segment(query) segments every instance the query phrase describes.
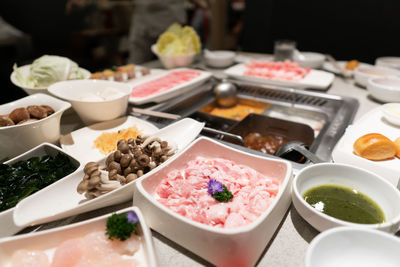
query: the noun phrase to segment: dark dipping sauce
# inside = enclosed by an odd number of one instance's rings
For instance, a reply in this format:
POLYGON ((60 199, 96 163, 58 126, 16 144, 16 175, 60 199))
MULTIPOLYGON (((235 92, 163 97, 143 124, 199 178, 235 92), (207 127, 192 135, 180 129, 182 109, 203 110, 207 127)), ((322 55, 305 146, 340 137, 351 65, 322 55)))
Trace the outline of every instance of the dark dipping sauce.
POLYGON ((367 196, 353 189, 336 185, 324 185, 320 186, 314 187, 304 193, 303 197, 311 206, 320 211, 335 218, 350 222, 364 224, 375 224, 384 222, 385 218, 384 214, 380 207, 371 199, 367 196))
POLYGON ((262 134, 255 132, 254 132, 247 134, 244 138, 244 140, 245 146, 251 149, 255 150, 260 151, 267 154, 274 154, 277 149, 283 144, 288 142, 289 140, 283 136, 271 134, 261 135, 262 134))

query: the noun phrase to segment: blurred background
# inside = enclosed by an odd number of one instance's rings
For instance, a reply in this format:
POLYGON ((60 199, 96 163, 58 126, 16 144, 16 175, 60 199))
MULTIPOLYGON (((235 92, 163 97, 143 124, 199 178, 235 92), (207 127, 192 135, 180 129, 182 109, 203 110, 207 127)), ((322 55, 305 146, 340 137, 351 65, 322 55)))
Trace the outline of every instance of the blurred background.
MULTIPOLYGON (((400 1, 388 0, 317 1, 273 0, 111 0, 0 0, 0 102, 4 103, 25 96, 24 92, 12 84, 9 79, 13 64, 24 65, 45 54, 65 56, 75 61, 82 67, 92 72, 128 63, 140 64, 139 60, 133 62, 130 54, 133 46, 132 39, 135 34, 151 43, 155 43, 157 36, 169 26, 168 20, 178 20, 182 23, 194 27, 201 38, 203 48, 265 53, 272 53, 274 39, 289 39, 296 40, 299 51, 310 51, 332 54, 337 60, 347 60, 356 59, 362 62, 371 63, 379 56, 398 56, 400 24, 396 14, 400 8, 400 1), (175 14, 164 21, 164 13, 175 14)), ((150 57, 142 57, 147 60, 156 59, 150 53, 150 57)))

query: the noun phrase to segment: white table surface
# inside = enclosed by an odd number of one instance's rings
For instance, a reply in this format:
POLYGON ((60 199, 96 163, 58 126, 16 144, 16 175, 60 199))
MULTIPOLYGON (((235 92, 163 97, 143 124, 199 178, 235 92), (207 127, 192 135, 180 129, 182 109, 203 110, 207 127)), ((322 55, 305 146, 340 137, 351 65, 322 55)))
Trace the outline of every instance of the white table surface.
MULTIPOLYGON (((307 248, 312 239, 319 233, 300 217, 292 204, 283 219, 274 236, 266 247, 258 262, 257 266, 265 266, 272 267, 277 266, 282 267, 291 266, 300 267, 305 266, 305 257, 307 248)), ((183 266, 187 267, 196 266, 212 266, 209 263, 154 231, 153 232, 153 239, 160 266, 183 266)), ((336 77, 332 85, 326 93, 353 97, 359 100, 360 105, 355 117, 356 120, 365 113, 381 104, 369 97, 366 89, 354 85, 354 80, 336 77)), ((64 134, 82 127, 82 124, 74 113, 66 114, 62 119, 62 133, 64 134)), ((130 203, 125 203, 117 206, 107 208, 100 211, 94 211, 84 215, 69 219, 68 223, 94 216, 110 212, 130 205, 130 203)), ((160 67, 158 60, 145 65, 149 67, 160 67)), ((208 69, 218 76, 222 76, 222 70, 208 69)), ((204 67, 203 63, 196 66, 204 67)))

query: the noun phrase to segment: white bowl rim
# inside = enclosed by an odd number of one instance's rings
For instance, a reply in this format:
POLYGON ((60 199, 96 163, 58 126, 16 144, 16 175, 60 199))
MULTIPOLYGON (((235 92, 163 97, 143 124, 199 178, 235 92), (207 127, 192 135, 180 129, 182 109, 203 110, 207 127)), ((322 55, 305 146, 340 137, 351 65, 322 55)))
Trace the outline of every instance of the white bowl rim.
MULTIPOLYGON (((24 86, 18 83, 15 76, 16 76, 15 70, 14 69, 10 76, 10 80, 11 80, 13 84, 19 87, 31 90, 45 90, 49 87, 30 87, 24 86)), ((86 69, 79 67, 80 70, 84 73, 85 77, 82 79, 79 80, 87 79, 90 77, 91 73, 91 72, 86 69)), ((27 68, 31 66, 31 64, 26 64, 28 65, 24 65, 17 68, 27 68)))
POLYGON ((35 121, 28 122, 18 125, 13 125, 0 127, 0 131, 7 129, 14 128, 23 127, 29 125, 38 124, 52 117, 54 117, 60 113, 64 112, 66 110, 71 107, 71 103, 61 100, 50 95, 45 94, 41 93, 35 93, 37 94, 32 94, 27 96, 5 104, 1 105, 0 106, 11 104, 15 102, 29 98, 37 98, 39 97, 44 98, 49 98, 53 101, 58 101, 63 106, 57 111, 56 111, 52 114, 42 119, 35 121))
POLYGON ((232 59, 234 58, 236 54, 234 51, 226 50, 204 50, 204 57, 209 59, 220 60, 225 60, 232 59), (218 56, 213 56, 216 54, 218 54, 218 56))
MULTIPOLYGON (((73 156, 61 148, 51 143, 45 142, 42 143, 10 159, 9 159, 3 163, 5 164, 9 164, 8 162, 12 161, 17 160, 16 162, 18 162, 20 158, 21 158, 33 152, 34 151, 46 146, 50 147, 55 150, 64 154, 73 159, 80 164, 79 165, 72 173, 71 173, 67 175, 52 183, 53 184, 64 178, 68 177, 76 172, 82 167, 82 163, 77 159, 73 156)), ((0 217, 4 214, 9 212, 13 212, 19 202, 14 206, 6 210, 0 211, 0 217)), ((38 192, 46 188, 46 187, 43 188, 37 191, 38 192)), ((30 196, 30 195, 26 197, 26 198, 30 196)))
MULTIPOLYGON (((280 183, 280 189, 276 197, 273 202, 257 219, 250 223, 243 226, 225 229, 226 228, 219 228, 209 225, 203 224, 199 222, 194 221, 179 214, 171 210, 160 203, 151 195, 143 188, 142 183, 145 179, 151 178, 151 176, 147 176, 146 178, 138 180, 135 185, 138 190, 154 205, 179 221, 189 224, 204 231, 211 232, 224 235, 231 235, 250 232, 255 228, 260 225, 263 220, 268 216, 277 204, 281 198, 284 190, 283 189, 287 187, 292 178, 292 165, 288 161, 281 159, 265 157, 249 153, 235 149, 226 145, 213 140, 207 137, 199 137, 193 142, 183 150, 174 157, 169 163, 170 163, 176 160, 188 150, 197 143, 203 140, 210 142, 229 149, 234 150, 244 155, 263 159, 277 162, 285 164, 287 168, 286 174, 281 185, 280 183)), ((161 169, 157 170, 160 171, 161 169)))
POLYGON ((156 55, 160 57, 170 58, 177 57, 185 57, 194 56, 200 53, 193 53, 181 55, 163 55, 158 53, 157 44, 153 44, 151 47, 152 52, 156 55))
POLYGON ((393 193, 397 195, 400 199, 400 191, 385 179, 374 173, 370 171, 352 165, 340 163, 318 163, 320 164, 311 165, 304 168, 297 174, 293 181, 292 186, 292 192, 300 202, 307 210, 312 212, 312 213, 321 217, 328 221, 344 226, 350 226, 360 228, 378 229, 383 228, 389 227, 395 224, 400 221, 400 213, 394 217, 389 221, 385 221, 384 223, 372 224, 362 224, 344 221, 333 217, 318 211, 309 204, 304 199, 300 194, 297 187, 298 177, 302 174, 310 169, 315 168, 320 168, 326 166, 343 167, 356 169, 359 171, 364 172, 368 174, 391 188, 393 193))
POLYGON ((99 104, 108 103, 120 100, 125 97, 129 97, 131 93, 132 89, 129 84, 113 81, 105 80, 87 79, 85 80, 69 80, 57 82, 49 86, 47 89, 48 92, 57 97, 71 102, 80 103, 94 104, 95 103, 99 104), (120 91, 122 90, 121 87, 125 87, 126 91, 127 92, 123 92, 123 95, 117 98, 112 99, 110 100, 98 101, 82 100, 71 98, 68 96, 66 96, 57 92, 54 92, 54 87, 59 86, 65 84, 72 84, 75 83, 88 83, 109 84, 110 86, 114 85, 118 87, 117 89, 120 91))
MULTIPOLYGON (((393 68, 383 66, 369 65, 363 65, 365 66, 360 66, 355 69, 354 72, 363 75, 372 76, 371 74, 364 72, 367 70, 380 70, 384 72, 383 74, 387 75, 387 77, 392 76, 396 76, 400 75, 400 70, 393 68), (389 74, 390 73, 392 74, 389 74), (395 73, 397 74, 394 74, 395 73)), ((377 78, 376 75, 375 78, 377 78)))
POLYGON ((400 244, 400 239, 391 234, 382 231, 378 231, 374 229, 370 228, 361 228, 346 226, 341 226, 333 228, 332 228, 318 234, 311 242, 307 250, 305 260, 306 266, 310 266, 313 252, 320 242, 320 241, 329 236, 339 234, 337 233, 355 232, 359 232, 366 233, 374 235, 378 235, 380 237, 394 241, 400 244))
POLYGON ((372 77, 368 78, 368 84, 374 86, 380 90, 386 90, 400 93, 400 77, 395 75, 388 75, 390 76, 382 77, 372 77), (397 87, 388 85, 384 85, 376 82, 378 80, 388 80, 397 81, 399 82, 399 86, 397 87))
POLYGON ((325 59, 325 55, 321 53, 317 52, 301 51, 298 52, 303 55, 306 58, 302 59, 297 58, 296 60, 299 61, 303 62, 310 61, 320 61, 320 60, 324 61, 325 59), (311 56, 314 58, 309 58, 311 56))

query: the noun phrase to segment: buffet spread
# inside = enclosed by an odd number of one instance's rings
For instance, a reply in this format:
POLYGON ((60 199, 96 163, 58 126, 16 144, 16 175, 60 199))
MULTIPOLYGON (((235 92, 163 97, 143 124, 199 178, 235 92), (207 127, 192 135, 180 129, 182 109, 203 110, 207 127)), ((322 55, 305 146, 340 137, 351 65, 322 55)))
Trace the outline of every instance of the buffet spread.
MULTIPOLYGON (((344 226, 372 233, 377 230, 387 232, 378 235, 399 248, 400 241, 392 238, 400 226, 399 162, 400 158, 400 104, 394 103, 379 106, 352 123, 359 101, 349 96, 330 95, 320 92, 330 90, 339 80, 352 79, 348 77, 334 77, 343 73, 325 61, 316 69, 301 66, 302 62, 287 61, 277 62, 254 56, 245 62, 221 61, 229 64, 223 69, 193 66, 194 54, 201 52, 198 37, 191 28, 173 25, 160 38, 153 48, 166 69, 130 64, 92 73, 79 67, 75 62, 63 57, 46 55, 25 66, 15 66, 10 78, 14 84, 27 92, 29 96, 0 106, 0 139, 0 158, 3 163, 0 167, 0 266, 167 266, 166 257, 158 255, 157 248, 170 253, 177 246, 194 254, 194 262, 177 255, 174 262, 182 265, 211 264, 218 266, 246 266, 263 265, 265 261, 291 267, 295 259, 280 259, 273 262, 268 258, 274 250, 274 240, 281 239, 282 224, 287 225, 289 208, 292 202, 304 226, 323 232, 311 244, 304 259, 297 259, 307 266, 325 266, 312 258, 326 232, 340 233, 333 228, 344 226), (30 233, 20 231, 27 227, 48 224, 122 203, 129 203, 129 207, 77 223, 30 233), (221 81, 215 75, 223 74, 227 79, 223 81, 235 86, 235 102, 229 106, 219 106, 214 90, 221 81), (73 116, 81 127, 64 134, 62 116, 73 116), (170 241, 171 245, 155 246, 150 228, 170 241), (132 106, 160 112, 158 114, 133 116, 132 106), (178 114, 179 120, 159 118, 160 114, 178 114), (307 153, 311 153, 324 163, 318 163, 307 153)), ((367 88, 373 98, 380 86, 393 92, 392 102, 400 100, 400 84, 392 75, 398 73, 397 69, 349 61, 338 63, 354 77, 356 83, 367 88)))

